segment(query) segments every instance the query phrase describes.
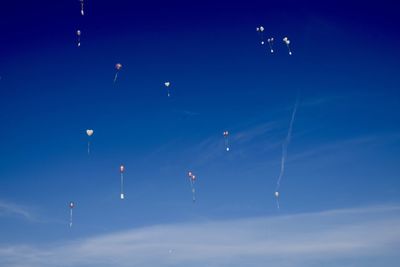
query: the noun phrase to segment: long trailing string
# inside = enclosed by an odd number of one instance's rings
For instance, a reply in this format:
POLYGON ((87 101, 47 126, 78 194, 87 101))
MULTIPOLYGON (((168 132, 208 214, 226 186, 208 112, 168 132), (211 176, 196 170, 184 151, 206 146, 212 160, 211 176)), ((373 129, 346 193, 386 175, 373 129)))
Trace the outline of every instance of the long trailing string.
POLYGON ((82 0, 80 1, 81 5, 81 15, 84 16, 84 1, 82 0))
POLYGON ((121 199, 124 199, 123 182, 124 182, 123 176, 123 173, 121 173, 121 199))
POLYGON ((191 178, 190 181, 192 192, 192 197, 193 203, 196 201, 195 196, 195 191, 194 182, 191 178))
POLYGON ((279 192, 281 181, 284 175, 285 170, 285 166, 287 154, 288 147, 290 143, 292 134, 293 126, 299 103, 299 98, 300 100, 299 94, 296 99, 296 102, 293 109, 287 135, 282 145, 282 151, 281 164, 279 176, 277 182, 275 191, 277 204, 278 210, 279 208, 279 192))
POLYGON ((70 229, 72 226, 72 225, 73 211, 71 207, 70 209, 70 224, 69 222, 70 229))
POLYGON ((115 83, 118 77, 118 71, 117 71, 114 78, 114 83, 115 83))

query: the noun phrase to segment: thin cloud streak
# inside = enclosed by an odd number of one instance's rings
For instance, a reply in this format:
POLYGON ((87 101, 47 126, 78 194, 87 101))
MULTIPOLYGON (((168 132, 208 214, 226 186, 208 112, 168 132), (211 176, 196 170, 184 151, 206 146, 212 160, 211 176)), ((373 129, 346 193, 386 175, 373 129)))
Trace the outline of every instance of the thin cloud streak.
POLYGON ((316 266, 330 263, 333 259, 337 260, 344 259, 352 266, 367 266, 361 259, 373 258, 376 263, 393 257, 392 267, 400 258, 395 251, 400 249, 400 206, 393 205, 329 211, 283 216, 254 218, 220 221, 207 221, 199 223, 188 223, 161 225, 115 233, 64 243, 54 244, 44 247, 16 246, 0 247, 0 265, 12 267, 61 266, 137 266, 145 267, 156 266, 245 266, 261 267, 271 263, 280 266, 316 266))
POLYGON ((6 202, 0 200, 0 217, 21 217, 27 220, 32 221, 36 221, 35 217, 30 210, 26 207, 12 203, 6 202))

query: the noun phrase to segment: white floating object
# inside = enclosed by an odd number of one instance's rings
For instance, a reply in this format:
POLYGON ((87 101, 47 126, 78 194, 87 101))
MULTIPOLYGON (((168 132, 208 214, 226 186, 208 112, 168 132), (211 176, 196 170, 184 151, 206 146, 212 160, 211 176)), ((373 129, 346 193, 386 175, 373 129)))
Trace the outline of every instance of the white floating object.
POLYGON ((120 198, 123 199, 124 199, 124 195, 125 194, 121 193, 120 198))
POLYGON ((86 132, 88 136, 92 136, 94 132, 95 131, 91 129, 87 129, 86 132))

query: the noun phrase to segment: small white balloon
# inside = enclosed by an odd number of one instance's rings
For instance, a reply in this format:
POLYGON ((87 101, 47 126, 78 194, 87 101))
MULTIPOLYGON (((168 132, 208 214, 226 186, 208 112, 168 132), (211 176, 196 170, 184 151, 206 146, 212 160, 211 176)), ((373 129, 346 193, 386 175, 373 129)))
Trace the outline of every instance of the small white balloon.
POLYGON ((274 195, 275 195, 276 199, 277 197, 278 199, 280 194, 277 190, 274 195))
POLYGON ((94 132, 95 131, 91 129, 87 129, 89 130, 86 130, 86 132, 88 136, 92 136, 94 132))

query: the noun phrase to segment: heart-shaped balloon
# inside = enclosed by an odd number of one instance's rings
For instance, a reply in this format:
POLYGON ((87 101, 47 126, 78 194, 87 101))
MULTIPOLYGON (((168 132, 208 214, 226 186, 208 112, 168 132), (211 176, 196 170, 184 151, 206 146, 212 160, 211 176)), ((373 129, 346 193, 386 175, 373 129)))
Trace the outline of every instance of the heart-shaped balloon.
POLYGON ((88 129, 87 131, 86 129, 86 132, 88 136, 92 136, 94 132, 92 129, 88 129))
POLYGON ((166 82, 164 83, 166 87, 169 87, 170 86, 170 82, 166 82))

